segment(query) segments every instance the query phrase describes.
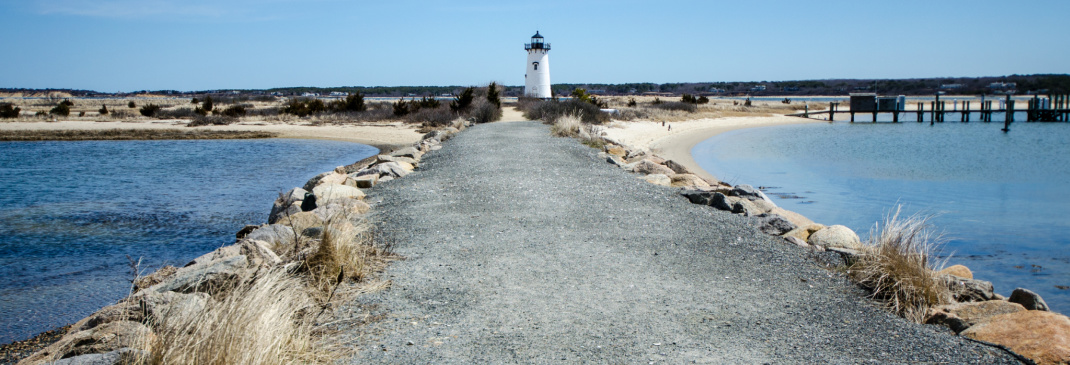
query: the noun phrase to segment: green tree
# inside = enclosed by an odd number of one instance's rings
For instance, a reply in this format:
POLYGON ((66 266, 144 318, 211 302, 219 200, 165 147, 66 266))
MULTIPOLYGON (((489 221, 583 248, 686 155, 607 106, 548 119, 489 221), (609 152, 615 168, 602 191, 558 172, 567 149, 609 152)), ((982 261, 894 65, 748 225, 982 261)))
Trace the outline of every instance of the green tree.
POLYGON ((69 116, 70 112, 70 107, 66 104, 61 102, 55 107, 50 110, 49 113, 50 114, 62 116, 69 116))
POLYGON ((495 81, 489 84, 487 94, 487 100, 493 105, 498 108, 501 108, 500 92, 498 86, 495 81))
POLYGON ((98 110, 98 113, 101 115, 105 115, 109 114, 109 112, 106 106, 102 104, 102 108, 98 110))
POLYGON ((21 110, 19 107, 14 107, 14 105, 10 103, 0 103, 0 118, 17 118, 21 110))
POLYGON ((474 90, 472 87, 468 87, 449 104, 451 111, 458 113, 463 112, 468 110, 474 100, 474 90))
POLYGON ((202 105, 203 110, 210 112, 213 110, 214 106, 212 99, 210 95, 208 95, 203 102, 202 105))

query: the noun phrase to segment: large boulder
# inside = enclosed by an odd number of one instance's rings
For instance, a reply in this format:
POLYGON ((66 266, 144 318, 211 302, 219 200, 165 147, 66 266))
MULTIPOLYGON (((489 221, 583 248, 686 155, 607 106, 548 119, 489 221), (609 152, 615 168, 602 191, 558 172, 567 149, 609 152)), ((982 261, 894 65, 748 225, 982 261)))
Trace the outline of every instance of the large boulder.
POLYGON ((745 199, 733 197, 727 198, 732 201, 732 212, 737 214, 741 214, 745 216, 754 216, 758 215, 762 213, 760 209, 751 201, 745 199))
POLYGON ((949 275, 943 275, 938 277, 945 282, 949 289, 954 300, 958 302, 974 302, 998 299, 995 293, 991 282, 980 280, 963 278, 949 275))
POLYGON ((1070 364, 1070 319, 1062 315, 1046 311, 1020 311, 994 316, 963 331, 961 335, 977 340, 999 344, 1007 347, 1013 351, 1032 360, 1038 364, 1070 364))
POLYGON ((645 175, 655 174, 659 174, 667 176, 671 176, 675 174, 672 170, 651 160, 648 158, 638 162, 633 168, 632 171, 636 173, 647 174, 645 175))
POLYGON ((702 179, 695 175, 688 173, 678 173, 672 176, 672 183, 671 183, 673 187, 686 187, 709 188, 710 186, 706 181, 702 179))
POLYGON ((354 175, 353 179, 356 184, 356 187, 361 188, 370 188, 374 186, 378 183, 379 178, 379 174, 366 174, 361 176, 354 175))
POLYGON ((943 325, 948 327, 957 333, 962 331, 978 323, 985 321, 994 316, 1003 314, 1019 312, 1026 310, 1021 305, 1000 300, 989 300, 989 301, 958 303, 943 305, 930 309, 926 317, 925 323, 943 325))
POLYGON ((411 147, 405 147, 390 153, 390 156, 401 157, 408 157, 418 161, 420 160, 423 154, 415 148, 411 147))
POLYGON ((374 166, 380 176, 380 178, 390 176, 388 177, 398 178, 406 176, 413 170, 411 165, 406 166, 398 162, 387 162, 385 163, 381 163, 374 166))
POLYGON ((696 190, 683 190, 679 193, 687 198, 692 204, 705 205, 711 205, 711 201, 715 192, 710 191, 696 190))
POLYGON ((323 222, 338 219, 354 220, 366 213, 371 209, 370 205, 360 200, 348 200, 346 201, 337 201, 327 205, 318 208, 311 212, 318 216, 323 222))
POLYGON ((742 184, 734 186, 730 195, 743 198, 750 200, 770 200, 760 190, 750 185, 746 184, 742 184))
POLYGON ((772 235, 781 235, 790 231, 796 228, 794 224, 789 221, 785 218, 781 216, 773 214, 759 216, 760 220, 760 230, 764 233, 772 235))
POLYGON ((136 303, 137 307, 142 310, 146 318, 158 323, 158 322, 168 318, 190 314, 201 313, 207 305, 211 298, 207 293, 182 293, 167 291, 165 292, 148 292, 140 293, 132 298, 131 303, 136 303))
POLYGON ((957 277, 969 279, 973 279, 973 275, 971 270, 967 267, 963 265, 954 265, 943 269, 937 272, 938 275, 952 275, 957 277))
POLYGON ((625 166, 626 164, 627 163, 618 156, 612 154, 608 154, 606 158, 606 161, 616 166, 621 167, 625 166))
POLYGON ((324 177, 336 173, 333 171, 325 172, 315 176, 307 181, 302 188, 302 189, 306 191, 310 191, 317 185, 318 185, 320 180, 324 177))
POLYGON ((325 185, 345 185, 349 186, 356 187, 356 181, 347 175, 336 172, 333 172, 323 177, 317 182, 316 186, 325 185))
POLYGON ((719 210, 732 211, 734 201, 729 200, 727 196, 719 192, 715 192, 711 198, 710 197, 709 205, 719 210))
POLYGON ((149 357, 149 353, 143 350, 124 348, 104 353, 99 353, 81 355, 62 359, 49 364, 52 365, 111 365, 130 364, 137 363, 136 359, 149 357))
POLYGON ((1021 304, 1024 308, 1029 310, 1048 311, 1049 309, 1045 301, 1041 297, 1041 296, 1027 289, 1021 288, 1016 288, 1007 300, 1010 302, 1021 304))
POLYGON ((795 212, 784 209, 780 207, 776 207, 766 213, 776 214, 784 217, 790 221, 797 226, 800 227, 808 226, 814 224, 814 222, 808 218, 802 215, 795 212))
POLYGON ((89 330, 68 333, 59 340, 27 358, 22 360, 18 364, 52 364, 59 360, 89 354, 101 354, 125 348, 137 348, 145 344, 153 338, 153 333, 148 327, 141 323, 132 321, 118 321, 105 324, 89 330))
POLYGON ((316 197, 317 205, 328 205, 332 200, 343 199, 355 199, 359 200, 364 198, 365 196, 364 192, 357 188, 350 186, 333 184, 331 185, 321 185, 314 188, 312 192, 316 197))
POLYGON ((662 164, 664 165, 672 170, 677 174, 689 174, 691 173, 687 168, 680 164, 672 160, 667 160, 662 164))
POLYGON ((271 224, 255 230, 245 237, 246 240, 256 240, 263 241, 269 244, 269 248, 275 253, 286 252, 294 246, 297 232, 289 226, 284 224, 271 224))
POLYGON ((285 225, 291 228, 295 232, 301 232, 310 227, 320 227, 324 225, 324 219, 314 211, 304 212, 287 217, 280 221, 279 224, 285 225))
POLYGON ((244 276, 249 263, 246 256, 238 255, 205 263, 185 267, 178 270, 175 275, 160 283, 146 289, 159 293, 170 291, 185 293, 199 292, 214 293, 227 289, 240 277, 244 276))
POLYGON ((272 245, 264 241, 246 239, 238 243, 240 254, 246 256, 248 262, 251 267, 271 268, 281 263, 281 258, 270 248, 272 245))
POLYGON ((819 246, 825 248, 835 247, 856 250, 862 250, 861 242, 856 233, 846 226, 838 225, 833 225, 820 230, 810 235, 807 241, 810 245, 819 246))
POLYGON ((647 175, 644 175, 639 178, 649 183, 657 185, 666 186, 671 186, 672 181, 669 177, 663 174, 651 174, 647 175))
POLYGON ((626 150, 622 147, 614 145, 612 146, 607 146, 605 152, 609 154, 610 155, 616 156, 619 158, 623 158, 626 154, 626 150))
POLYGON ((144 311, 135 301, 123 300, 118 303, 104 307, 72 325, 68 332, 73 333, 89 330, 111 322, 126 321, 142 322, 144 319, 144 311))
POLYGON ((806 242, 812 234, 822 229, 826 228, 826 226, 817 223, 804 226, 796 226, 796 228, 784 234, 785 237, 794 237, 806 242))
POLYGON ((305 194, 307 191, 301 188, 294 188, 286 193, 280 194, 273 204, 271 211, 270 211, 268 223, 273 223, 281 216, 292 214, 301 211, 300 207, 300 203, 304 198, 305 194))

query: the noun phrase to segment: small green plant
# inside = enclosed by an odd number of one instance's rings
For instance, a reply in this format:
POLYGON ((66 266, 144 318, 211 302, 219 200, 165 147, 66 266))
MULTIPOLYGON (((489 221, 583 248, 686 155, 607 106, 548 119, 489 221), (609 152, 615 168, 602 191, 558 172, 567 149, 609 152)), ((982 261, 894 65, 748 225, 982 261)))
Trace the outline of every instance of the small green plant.
POLYGON ((742 106, 749 107, 753 104, 752 103, 750 99, 751 98, 747 98, 742 106))
POLYGON ((86 113, 85 111, 80 111, 79 113, 79 117, 84 117, 86 113))
POLYGON ((134 101, 129 101, 127 105, 127 107, 133 109, 138 107, 134 101))
POLYGON ((496 82, 492 82, 488 85, 487 94, 487 101, 493 105, 497 108, 501 108, 500 91, 498 90, 499 88, 496 82))
POLYGON ((0 118, 16 118, 19 116, 21 109, 17 107, 10 103, 0 103, 0 118))
POLYGON ((214 107, 213 101, 210 95, 207 95, 204 100, 202 104, 202 108, 206 111, 213 111, 214 107))
POLYGON ((56 106, 49 111, 49 114, 61 116, 69 116, 70 112, 70 107, 66 104, 61 102, 56 106))
POLYGON ((585 89, 580 88, 576 88, 571 94, 572 97, 577 100, 589 103, 598 107, 599 108, 606 108, 607 104, 603 101, 598 100, 596 96, 592 94, 587 93, 585 89))
POLYGON ((629 98, 629 102, 628 100, 627 105, 629 107, 637 107, 637 101, 634 99, 636 98, 629 98))
POLYGON ((148 117, 152 117, 156 115, 160 111, 161 107, 159 105, 151 104, 151 103, 144 106, 139 110, 141 115, 148 117))
POLYGON ((451 111, 458 113, 464 112, 468 110, 474 100, 474 88, 468 87, 449 104, 451 111))
POLYGON ((102 104, 102 106, 98 111, 99 114, 102 115, 108 115, 109 113, 109 112, 106 106, 102 104))

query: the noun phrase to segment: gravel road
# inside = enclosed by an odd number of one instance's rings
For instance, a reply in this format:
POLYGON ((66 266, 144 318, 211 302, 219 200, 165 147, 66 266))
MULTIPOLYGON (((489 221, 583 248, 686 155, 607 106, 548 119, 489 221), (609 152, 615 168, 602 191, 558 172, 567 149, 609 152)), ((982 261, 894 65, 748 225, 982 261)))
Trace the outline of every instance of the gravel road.
POLYGON ((359 329, 358 349, 351 363, 745 363, 924 363, 983 364, 1018 363, 1001 351, 964 340, 939 327, 914 324, 886 312, 840 274, 822 267, 829 260, 761 233, 746 218, 689 203, 673 188, 654 186, 597 159, 596 151, 571 139, 550 137, 546 126, 536 122, 480 124, 444 143, 444 148, 425 157, 416 173, 369 190, 380 228, 379 238, 391 243, 406 260, 393 263, 384 276, 394 282, 390 289, 362 297, 347 307, 372 313, 379 319, 359 329))

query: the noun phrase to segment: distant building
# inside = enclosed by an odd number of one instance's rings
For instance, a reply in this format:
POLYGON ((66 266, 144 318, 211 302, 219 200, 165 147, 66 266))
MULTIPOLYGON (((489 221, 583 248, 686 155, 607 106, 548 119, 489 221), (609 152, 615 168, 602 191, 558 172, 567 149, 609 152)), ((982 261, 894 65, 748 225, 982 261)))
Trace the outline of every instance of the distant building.
POLYGON ((1016 89, 1016 83, 1011 82, 1011 83, 994 82, 988 85, 988 88, 995 90, 1005 90, 1016 89))
POLYGON ((758 85, 751 88, 750 91, 755 92, 762 92, 766 91, 766 85, 758 85))
POLYGON ((345 92, 336 91, 332 91, 329 95, 329 96, 334 97, 345 97, 349 95, 349 93, 345 92))
POLYGON ((531 43, 525 44, 524 48, 528 53, 525 80, 525 85, 524 96, 547 99, 552 97, 549 69, 548 53, 551 48, 550 44, 544 42, 544 37, 537 31, 535 35, 531 37, 531 43))
POLYGON ((960 89, 964 87, 964 85, 962 84, 942 84, 940 87, 940 89, 960 89))

